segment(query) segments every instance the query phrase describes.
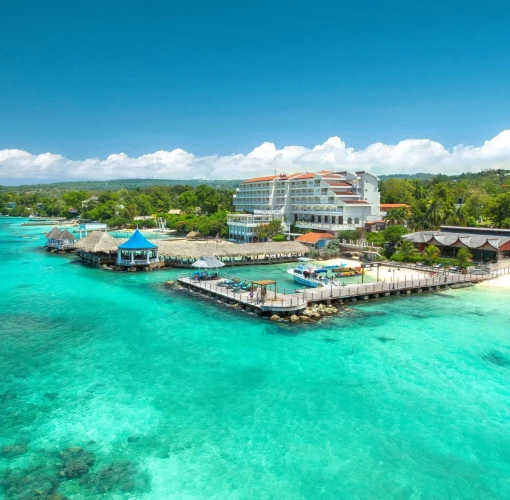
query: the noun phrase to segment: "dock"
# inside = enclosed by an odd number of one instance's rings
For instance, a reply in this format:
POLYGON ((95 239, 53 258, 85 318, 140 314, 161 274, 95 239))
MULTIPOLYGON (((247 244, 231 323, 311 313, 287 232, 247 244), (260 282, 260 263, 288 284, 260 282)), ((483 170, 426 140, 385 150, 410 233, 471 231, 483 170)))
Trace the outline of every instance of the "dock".
POLYGON ((314 303, 341 304, 347 302, 351 302, 395 296, 416 294, 436 291, 447 288, 468 286, 497 276, 492 274, 484 275, 454 274, 448 274, 418 279, 408 279, 392 282, 382 282, 308 289, 299 292, 293 291, 292 293, 273 291, 269 292, 263 304, 257 303, 255 298, 250 296, 250 291, 235 291, 220 285, 227 278, 222 278, 218 280, 197 280, 189 275, 179 275, 177 282, 185 288, 213 297, 231 304, 239 304, 241 308, 253 311, 259 314, 274 314, 285 315, 292 314, 302 311, 314 303))

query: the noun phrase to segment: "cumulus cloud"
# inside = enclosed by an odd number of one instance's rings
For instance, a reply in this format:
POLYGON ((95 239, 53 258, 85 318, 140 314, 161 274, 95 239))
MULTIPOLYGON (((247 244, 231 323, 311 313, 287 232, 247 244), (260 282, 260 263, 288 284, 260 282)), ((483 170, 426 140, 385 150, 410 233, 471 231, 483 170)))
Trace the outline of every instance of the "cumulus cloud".
POLYGON ((11 184, 36 181, 45 182, 64 180, 101 180, 135 178, 183 179, 240 179, 269 174, 275 171, 289 173, 303 171, 362 169, 378 174, 427 172, 452 174, 478 171, 490 168, 510 168, 510 130, 505 130, 480 146, 458 145, 449 150, 439 143, 428 139, 406 139, 394 145, 375 143, 362 150, 351 149, 338 137, 331 137, 323 143, 312 148, 297 146, 286 146, 279 150, 272 142, 265 142, 248 153, 219 156, 198 156, 180 149, 169 151, 162 150, 137 157, 130 157, 124 153, 114 153, 103 159, 93 158, 79 161, 66 158, 58 154, 47 153, 36 155, 17 149, 0 150, 0 182, 11 184))

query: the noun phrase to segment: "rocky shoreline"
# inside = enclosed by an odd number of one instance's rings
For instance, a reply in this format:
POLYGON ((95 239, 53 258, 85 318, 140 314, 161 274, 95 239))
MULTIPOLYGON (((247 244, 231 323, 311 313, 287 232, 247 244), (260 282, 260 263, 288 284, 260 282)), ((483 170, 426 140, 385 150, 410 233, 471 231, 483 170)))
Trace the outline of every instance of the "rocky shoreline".
POLYGON ((297 314, 293 314, 289 316, 281 316, 277 314, 274 314, 269 317, 269 320, 275 322, 284 322, 296 324, 297 323, 308 323, 315 322, 330 316, 352 312, 352 309, 344 307, 338 308, 332 305, 322 304, 313 304, 297 314))

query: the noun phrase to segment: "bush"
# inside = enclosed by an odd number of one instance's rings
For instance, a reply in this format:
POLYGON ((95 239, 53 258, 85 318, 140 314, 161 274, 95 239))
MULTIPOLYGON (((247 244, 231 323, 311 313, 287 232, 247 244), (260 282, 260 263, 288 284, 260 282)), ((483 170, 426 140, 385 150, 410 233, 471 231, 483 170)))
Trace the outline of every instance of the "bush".
POLYGON ((384 242, 384 234, 381 232, 367 232, 365 236, 366 241, 375 245, 379 246, 383 246, 384 242))
POLYGON ((340 231, 338 234, 338 240, 342 241, 343 240, 353 240, 353 241, 361 239, 363 234, 363 231, 359 230, 348 230, 344 231, 340 231))
POLYGON ((413 255, 410 255, 404 258, 399 251, 396 251, 390 258, 391 261, 399 262, 403 262, 416 263, 421 261, 423 257, 422 256, 422 255, 418 253, 413 255))
POLYGON ((281 242, 286 241, 286 236, 282 234, 277 234, 273 236, 272 239, 273 242, 281 242))
POLYGON ((384 242, 398 243, 403 235, 407 234, 408 230, 404 227, 399 225, 395 225, 387 228, 383 231, 384 242))

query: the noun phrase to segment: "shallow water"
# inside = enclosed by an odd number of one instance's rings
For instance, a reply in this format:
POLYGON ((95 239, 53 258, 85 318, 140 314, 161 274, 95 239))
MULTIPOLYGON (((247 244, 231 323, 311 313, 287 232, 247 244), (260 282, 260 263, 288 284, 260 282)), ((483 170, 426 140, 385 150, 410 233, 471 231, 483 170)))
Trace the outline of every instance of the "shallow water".
MULTIPOLYGON (((509 292, 475 288, 359 304, 349 314, 308 326, 290 326, 271 323, 182 291, 166 289, 162 284, 179 273, 167 270, 146 274, 115 273, 81 266, 71 257, 49 255, 40 249, 44 241, 20 238, 25 234, 42 234, 41 229, 23 228, 0 218, 1 277, 0 294, 0 447, 18 445, 14 448, 0 448, 0 473, 6 498, 22 498, 32 479, 70 498, 213 499, 463 498, 506 499, 510 490, 510 403, 509 292), (61 450, 78 446, 94 454, 95 463, 77 479, 63 477, 61 450)), ((286 265, 242 269, 237 272, 245 277, 276 277, 284 284, 286 265)))

